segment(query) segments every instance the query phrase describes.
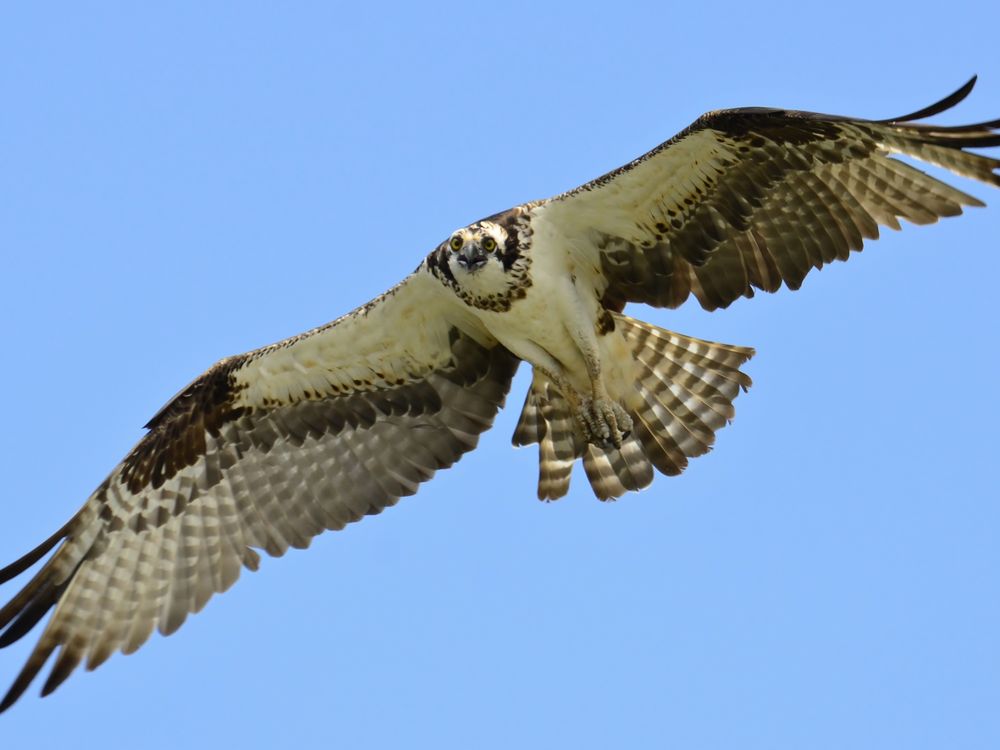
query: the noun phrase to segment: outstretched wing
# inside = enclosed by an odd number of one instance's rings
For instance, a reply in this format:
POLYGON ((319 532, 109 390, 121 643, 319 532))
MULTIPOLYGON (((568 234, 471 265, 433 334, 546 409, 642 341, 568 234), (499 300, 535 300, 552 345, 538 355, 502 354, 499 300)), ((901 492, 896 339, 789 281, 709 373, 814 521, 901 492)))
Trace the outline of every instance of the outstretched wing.
POLYGON ((155 626, 167 635, 238 578, 242 567, 257 569, 257 548, 277 557, 290 547, 305 548, 313 536, 383 510, 474 447, 501 407, 519 360, 485 334, 450 323, 440 283, 420 271, 377 300, 328 325, 269 347, 219 362, 164 407, 147 425, 150 430, 65 526, 32 552, 0 571, 0 583, 19 575, 58 544, 55 554, 0 613, 0 647, 25 635, 54 605, 54 613, 28 661, 0 705, 0 712, 13 704, 58 647, 59 653, 42 693, 52 692, 85 658, 88 669, 96 667, 118 649, 130 654, 145 642, 155 626))
POLYGON ((533 219, 552 223, 555 232, 564 233, 585 267, 599 269, 598 289, 608 307, 619 308, 629 301, 676 308, 693 293, 705 309, 725 307, 741 296, 752 296, 755 289, 798 288, 809 271, 861 249, 864 239, 877 239, 880 225, 899 229, 899 217, 919 225, 961 213, 963 206, 983 206, 982 202, 893 157, 899 153, 999 187, 1000 160, 973 153, 966 149, 1000 146, 1000 120, 964 126, 938 126, 912 123, 958 104, 973 88, 975 77, 949 97, 910 115, 876 121, 778 109, 746 108, 707 113, 675 137, 627 165, 577 189, 535 205, 533 219))

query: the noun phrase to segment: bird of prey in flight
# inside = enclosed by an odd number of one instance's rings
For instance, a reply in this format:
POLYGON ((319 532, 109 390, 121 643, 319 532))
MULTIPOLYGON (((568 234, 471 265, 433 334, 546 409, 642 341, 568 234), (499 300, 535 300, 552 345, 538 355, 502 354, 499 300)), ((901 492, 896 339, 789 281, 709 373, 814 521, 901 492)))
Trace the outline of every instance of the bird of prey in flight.
POLYGON ((92 670, 116 651, 132 653, 157 629, 167 635, 238 579, 242 568, 257 569, 260 550, 278 557, 290 547, 305 548, 313 536, 383 510, 471 450, 503 404, 515 370, 525 360, 533 375, 512 442, 539 445, 538 497, 550 501, 565 495, 578 459, 595 494, 603 501, 648 486, 657 472, 674 476, 711 447, 717 433, 733 416, 733 401, 751 382, 740 369, 754 350, 701 340, 638 321, 622 312, 628 302, 675 308, 692 296, 710 311, 760 290, 797 289, 810 270, 848 257, 883 227, 929 223, 984 203, 897 158, 900 154, 999 187, 1000 160, 969 150, 1000 146, 1000 120, 961 126, 937 126, 922 121, 959 103, 972 90, 975 78, 942 101, 907 115, 879 121, 763 107, 713 111, 638 159, 567 193, 515 207, 455 230, 425 257, 411 275, 376 299, 331 323, 254 351, 220 360, 150 418, 145 435, 61 529, 0 573, 0 582, 10 581, 56 550, 0 612, 0 648, 18 640, 54 609, 33 651, 0 705, 10 708, 56 651, 42 694, 53 692, 82 661, 92 670))

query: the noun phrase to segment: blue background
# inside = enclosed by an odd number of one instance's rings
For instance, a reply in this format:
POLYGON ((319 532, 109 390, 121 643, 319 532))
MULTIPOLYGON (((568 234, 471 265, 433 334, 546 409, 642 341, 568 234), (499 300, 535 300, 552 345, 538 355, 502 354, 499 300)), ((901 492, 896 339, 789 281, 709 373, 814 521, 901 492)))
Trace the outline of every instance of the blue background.
MULTIPOLYGON (((535 501, 536 452, 508 446, 529 373, 521 369, 507 409, 477 450, 394 509, 262 566, 168 639, 155 635, 139 654, 72 677, 54 696, 39 701, 40 679, 0 722, 4 747, 377 747, 1000 748, 1000 486, 997 469, 1000 190, 958 182, 995 206, 935 226, 892 232, 851 261, 812 274, 801 291, 737 302, 728 312, 630 310, 635 315, 692 335, 757 347, 751 392, 737 401, 737 420, 686 474, 609 505, 594 501, 580 471, 569 497, 548 506, 535 501)), ((140 436, 140 427, 175 391, 217 359, 299 332, 364 303, 406 275, 450 230, 495 211, 571 188, 642 153, 711 108, 762 104, 883 118, 923 107, 979 72, 979 88, 945 123, 1000 117, 998 3, 890 3, 546 4, 339 7, 332 3, 10 3, 0 9, 0 391, 2 395, 0 559, 16 559, 61 525, 140 436)), ((0 654, 0 689, 14 678, 39 631, 0 654)))

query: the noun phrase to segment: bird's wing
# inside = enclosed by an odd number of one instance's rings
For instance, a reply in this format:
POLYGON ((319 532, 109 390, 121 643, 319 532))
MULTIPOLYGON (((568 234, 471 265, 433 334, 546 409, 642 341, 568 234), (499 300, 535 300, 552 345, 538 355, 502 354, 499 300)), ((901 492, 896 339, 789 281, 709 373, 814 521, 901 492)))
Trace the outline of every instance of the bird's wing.
POLYGON ((52 692, 83 659, 93 669, 118 649, 128 654, 143 645, 155 626, 167 635, 238 578, 242 567, 257 568, 257 548, 277 557, 290 547, 305 548, 313 536, 383 510, 474 447, 501 407, 519 360, 487 336, 464 323, 449 323, 448 295, 430 274, 419 271, 382 297, 330 324, 263 349, 219 362, 173 399, 146 425, 149 431, 64 527, 34 550, 0 572, 0 583, 21 573, 58 545, 55 554, 0 612, 0 647, 23 637, 54 605, 55 611, 29 659, 0 705, 0 711, 14 703, 57 647, 60 651, 42 693, 52 692))
POLYGON ((913 122, 954 106, 972 90, 975 78, 949 97, 910 115, 879 121, 758 107, 708 112, 675 137, 632 162, 577 189, 532 206, 533 219, 550 223, 554 232, 564 236, 585 267, 595 268, 598 289, 608 307, 618 308, 630 301, 675 308, 693 294, 705 309, 725 307, 741 296, 752 296, 754 289, 798 288, 809 271, 861 249, 864 239, 876 239, 881 225, 899 229, 899 217, 920 225, 962 212, 962 206, 982 206, 982 202, 893 157, 903 155, 1000 187, 1000 161, 966 150, 1000 145, 1000 120, 964 126, 938 126, 913 122))

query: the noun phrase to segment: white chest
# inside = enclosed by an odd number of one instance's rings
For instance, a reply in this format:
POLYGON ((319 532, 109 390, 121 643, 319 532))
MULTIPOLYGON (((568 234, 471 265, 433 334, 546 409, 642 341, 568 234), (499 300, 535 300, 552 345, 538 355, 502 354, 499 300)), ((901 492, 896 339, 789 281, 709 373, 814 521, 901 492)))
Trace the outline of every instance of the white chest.
MULTIPOLYGON (((560 371, 581 390, 589 387, 587 356, 595 352, 594 332, 600 308, 590 277, 573 266, 572 255, 559 248, 544 248, 536 246, 532 255, 531 284, 523 298, 517 299, 507 311, 476 310, 476 315, 493 336, 520 358, 549 371, 560 371)), ((546 240, 536 235, 536 242, 546 240)))

